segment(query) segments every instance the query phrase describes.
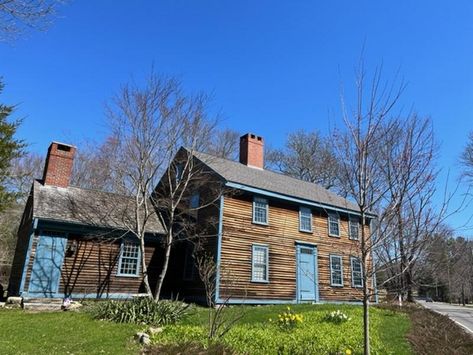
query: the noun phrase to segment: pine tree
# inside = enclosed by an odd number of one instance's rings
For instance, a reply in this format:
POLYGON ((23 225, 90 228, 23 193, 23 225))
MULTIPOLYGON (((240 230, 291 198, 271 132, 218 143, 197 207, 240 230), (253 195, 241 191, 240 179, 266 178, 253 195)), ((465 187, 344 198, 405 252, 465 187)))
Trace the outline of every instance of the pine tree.
MULTIPOLYGON (((6 183, 9 176, 9 170, 11 161, 21 155, 25 145, 23 141, 16 138, 15 135, 18 128, 21 122, 20 120, 11 120, 11 116, 15 110, 15 106, 10 106, 0 103, 0 212, 6 210, 15 194, 7 188, 6 183)), ((4 85, 0 77, 0 94, 3 92, 4 85)))

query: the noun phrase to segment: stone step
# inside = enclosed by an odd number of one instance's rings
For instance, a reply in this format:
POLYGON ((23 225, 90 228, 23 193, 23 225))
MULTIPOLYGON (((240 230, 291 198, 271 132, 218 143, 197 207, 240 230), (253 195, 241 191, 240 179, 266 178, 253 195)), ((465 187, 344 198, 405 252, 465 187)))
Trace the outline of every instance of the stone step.
POLYGON ((54 304, 61 305, 63 301, 62 299, 58 298, 24 298, 23 303, 28 303, 32 304, 36 303, 43 304, 54 304))
POLYGON ((24 302, 23 305, 23 309, 27 310, 44 311, 57 311, 61 310, 61 306, 60 304, 50 303, 45 303, 33 302, 35 303, 24 302))

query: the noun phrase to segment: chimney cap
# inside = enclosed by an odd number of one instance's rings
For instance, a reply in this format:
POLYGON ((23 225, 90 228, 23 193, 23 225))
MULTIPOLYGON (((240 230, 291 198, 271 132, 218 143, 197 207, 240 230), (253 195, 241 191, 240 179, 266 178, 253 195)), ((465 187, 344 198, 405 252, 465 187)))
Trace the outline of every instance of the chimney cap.
POLYGON ((252 133, 246 133, 239 138, 242 139, 250 139, 259 141, 263 141, 263 137, 252 133))
POLYGON ((50 145, 50 146, 54 144, 61 145, 73 148, 77 148, 76 146, 71 144, 58 141, 52 141, 50 145))

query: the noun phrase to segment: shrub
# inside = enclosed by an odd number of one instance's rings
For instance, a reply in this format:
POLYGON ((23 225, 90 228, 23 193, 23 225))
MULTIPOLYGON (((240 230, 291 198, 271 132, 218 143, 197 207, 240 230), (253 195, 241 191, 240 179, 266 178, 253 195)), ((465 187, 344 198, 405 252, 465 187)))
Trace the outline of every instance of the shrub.
POLYGON ((175 323, 184 317, 189 312, 189 305, 182 302, 165 300, 157 302, 150 298, 138 298, 128 301, 108 301, 98 302, 89 308, 89 311, 95 319, 108 320, 119 323, 133 323, 138 324, 161 325, 171 324, 175 323))
MULTIPOLYGON (((282 313, 278 315, 277 324, 281 329, 286 330, 290 330, 294 328, 300 323, 302 323, 303 319, 303 318, 302 314, 298 314, 293 311, 292 311, 290 307, 287 307, 287 311, 282 313)), ((272 319, 270 319, 270 322, 272 322, 272 319)))
POLYGON ((343 323, 348 321, 351 320, 346 314, 339 310, 335 310, 337 311, 333 311, 325 315, 324 319, 325 321, 337 324, 343 323))

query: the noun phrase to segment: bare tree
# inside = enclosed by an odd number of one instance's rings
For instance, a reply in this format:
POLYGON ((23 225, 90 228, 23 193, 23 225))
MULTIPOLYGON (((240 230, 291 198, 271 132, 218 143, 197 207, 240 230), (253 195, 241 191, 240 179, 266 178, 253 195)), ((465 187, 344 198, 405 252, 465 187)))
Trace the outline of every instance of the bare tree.
POLYGON ((343 118, 346 128, 345 132, 335 131, 333 140, 336 152, 341 164, 340 172, 347 183, 347 193, 356 203, 359 209, 362 224, 359 250, 362 269, 363 289, 364 354, 370 354, 369 319, 369 312, 370 298, 373 292, 368 283, 373 273, 369 266, 373 248, 385 237, 380 233, 367 233, 366 227, 370 214, 375 210, 377 205, 386 197, 387 191, 381 178, 380 167, 383 163, 380 159, 379 148, 386 130, 388 120, 404 88, 402 83, 399 87, 382 83, 380 70, 376 70, 370 83, 366 85, 366 75, 362 63, 357 71, 356 90, 356 101, 354 109, 349 108, 342 94, 342 106, 343 118))
POLYGON ((461 161, 464 167, 464 175, 468 178, 470 182, 473 182, 473 132, 469 134, 469 139, 465 148, 461 156, 461 161))
POLYGON ((224 129, 222 130, 216 131, 214 137, 211 138, 210 145, 205 149, 208 153, 218 157, 227 159, 232 160, 238 160, 239 148, 239 140, 240 134, 234 130, 228 129, 224 129))
POLYGON ((388 192, 382 218, 386 232, 389 237, 378 251, 377 255, 384 267, 388 267, 387 271, 392 283, 395 281, 397 290, 402 294, 406 292, 408 301, 413 302, 412 290, 414 285, 413 272, 417 258, 423 250, 438 226, 444 209, 440 207, 436 212, 432 206, 433 195, 436 191, 435 185, 437 173, 434 166, 437 148, 434 139, 432 125, 430 119, 419 118, 415 113, 404 119, 398 118, 392 121, 384 137, 380 151, 383 163, 380 167, 388 192))
POLYGON ((317 131, 312 132, 296 131, 288 135, 284 149, 273 149, 268 151, 266 160, 269 162, 269 167, 290 176, 306 181, 319 184, 326 188, 340 192, 340 187, 344 185, 339 182, 340 175, 339 172, 340 167, 332 148, 329 138, 324 137, 317 131))
POLYGON ((7 40, 14 39, 29 29, 44 30, 48 28, 52 21, 56 13, 57 8, 59 4, 65 2, 60 0, 0 0, 0 40, 7 40))
MULTIPOLYGON (((216 120, 208 118, 206 110, 207 96, 202 94, 192 96, 183 94, 180 82, 173 78, 160 77, 152 72, 145 85, 141 87, 134 83, 125 85, 114 98, 108 110, 113 134, 119 144, 119 154, 115 169, 123 180, 123 185, 134 199, 134 220, 128 227, 129 231, 140 241, 141 259, 143 279, 147 293, 154 296, 157 301, 160 297, 171 254, 171 248, 176 236, 182 235, 185 229, 192 194, 205 184, 203 166, 195 160, 193 152, 199 150, 205 150, 209 143, 215 128, 216 120), (157 212, 164 228, 163 261, 154 293, 149 284, 145 248, 145 238, 148 221, 157 212)), ((201 203, 196 208, 203 208, 209 203, 201 203)))

